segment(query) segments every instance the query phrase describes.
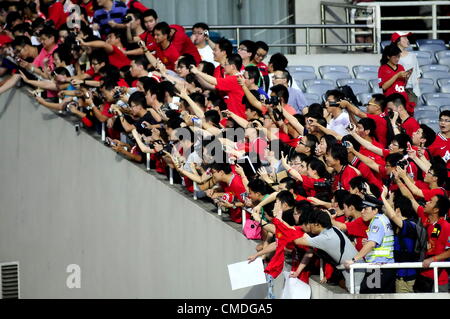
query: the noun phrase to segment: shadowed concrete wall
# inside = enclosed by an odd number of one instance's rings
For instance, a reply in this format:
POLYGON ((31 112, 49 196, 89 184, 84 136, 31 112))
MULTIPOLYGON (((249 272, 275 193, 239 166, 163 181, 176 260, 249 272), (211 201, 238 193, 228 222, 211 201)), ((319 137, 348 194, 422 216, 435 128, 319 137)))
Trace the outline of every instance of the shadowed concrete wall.
POLYGON ((232 291, 229 281, 227 264, 244 260, 254 249, 254 243, 185 196, 180 195, 170 186, 119 156, 84 132, 77 136, 72 124, 50 111, 36 104, 20 90, 0 95, 0 262, 20 261, 20 285, 22 298, 264 298, 265 285, 232 291), (66 288, 66 266, 77 263, 81 268, 81 289, 66 288))

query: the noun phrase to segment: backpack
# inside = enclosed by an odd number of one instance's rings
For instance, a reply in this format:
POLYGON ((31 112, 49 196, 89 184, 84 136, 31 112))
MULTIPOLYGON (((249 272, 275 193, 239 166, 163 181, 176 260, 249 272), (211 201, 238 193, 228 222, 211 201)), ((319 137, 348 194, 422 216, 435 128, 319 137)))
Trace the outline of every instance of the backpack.
POLYGON ((415 254, 417 254, 419 261, 423 261, 425 259, 425 255, 427 250, 428 240, 428 235, 427 230, 424 226, 420 220, 416 224, 416 232, 417 236, 415 245, 414 250, 415 254))
POLYGON ((349 85, 339 86, 338 88, 352 104, 357 106, 361 106, 361 104, 356 97, 352 89, 349 85))
POLYGON ((330 264, 335 267, 341 264, 342 258, 344 252, 345 246, 345 240, 343 234, 338 230, 334 227, 331 228, 336 232, 340 240, 340 257, 338 262, 335 261, 328 253, 323 250, 319 249, 315 252, 318 257, 322 259, 326 263, 330 264))

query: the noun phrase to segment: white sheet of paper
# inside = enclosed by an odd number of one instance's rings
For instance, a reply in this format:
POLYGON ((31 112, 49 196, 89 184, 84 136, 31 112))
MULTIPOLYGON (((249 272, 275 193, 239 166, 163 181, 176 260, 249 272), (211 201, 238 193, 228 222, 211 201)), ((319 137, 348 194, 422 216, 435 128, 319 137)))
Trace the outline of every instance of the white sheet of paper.
POLYGON ((257 258, 256 260, 249 264, 247 260, 245 261, 232 264, 228 265, 229 274, 231 283, 232 290, 234 290, 252 286, 266 283, 266 275, 265 277, 263 262, 261 258, 257 258))

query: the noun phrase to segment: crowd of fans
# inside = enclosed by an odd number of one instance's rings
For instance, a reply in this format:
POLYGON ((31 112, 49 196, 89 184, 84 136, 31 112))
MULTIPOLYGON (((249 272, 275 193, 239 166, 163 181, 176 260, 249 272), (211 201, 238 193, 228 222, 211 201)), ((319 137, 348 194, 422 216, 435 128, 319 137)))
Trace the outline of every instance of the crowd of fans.
MULTIPOLYGON (((223 38, 215 42, 210 39, 208 24, 196 23, 189 38, 182 26, 161 21, 155 11, 144 6, 139 1, 85 0, 60 2, 52 0, 26 0, 1 2, 0 73, 4 78, 0 87, 0 94, 17 85, 26 84, 31 95, 44 107, 79 118, 84 129, 105 134, 104 143, 132 161, 144 164, 149 153, 151 168, 160 174, 170 176, 198 198, 213 202, 221 209, 224 220, 242 224, 246 237, 261 240, 256 253, 248 258, 250 262, 261 256, 265 259, 269 283, 281 273, 286 261, 292 268, 291 276, 308 283, 310 275, 319 271, 319 257, 325 261, 325 281, 349 289, 349 270, 336 270, 339 264, 348 268, 352 263, 374 262, 385 263, 422 261, 424 269, 382 269, 380 285, 370 285, 371 271, 357 271, 355 275, 356 292, 433 292, 433 270, 428 268, 431 262, 444 261, 450 257, 449 192, 450 160, 450 111, 442 111, 439 116, 439 134, 414 119, 414 80, 408 85, 412 72, 399 63, 405 36, 400 34, 384 51, 379 72, 380 84, 384 94, 374 94, 365 111, 359 109, 350 88, 346 87, 326 92, 324 103, 309 105, 287 70, 288 61, 282 53, 271 54, 267 65, 263 62, 270 51, 266 43, 246 40, 239 43, 236 54, 230 41, 223 38)), ((448 292, 448 276, 445 269, 439 269, 439 290, 448 292)), ((274 297, 270 286, 269 297, 274 297)))

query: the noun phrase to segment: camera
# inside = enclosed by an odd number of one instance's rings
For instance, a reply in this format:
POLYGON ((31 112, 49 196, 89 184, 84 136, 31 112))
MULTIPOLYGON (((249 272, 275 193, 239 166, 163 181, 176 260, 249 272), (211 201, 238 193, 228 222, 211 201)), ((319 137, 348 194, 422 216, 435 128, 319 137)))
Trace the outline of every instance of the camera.
POLYGON ((349 142, 347 141, 343 141, 345 142, 341 142, 343 143, 341 144, 347 148, 353 147, 351 146, 353 145, 349 142))
POLYGON ((115 90, 114 92, 113 99, 116 100, 120 98, 121 94, 120 90, 115 90))
POLYGON ((283 114, 278 109, 274 109, 273 111, 273 115, 276 122, 277 120, 277 122, 283 120, 284 118, 283 114))
POLYGON ((329 106, 334 107, 339 107, 340 106, 338 102, 336 101, 329 101, 329 106))
POLYGON ((401 168, 403 169, 410 164, 408 162, 406 159, 401 159, 403 160, 398 161, 396 166, 401 168))
POLYGON ((265 104, 272 105, 278 105, 280 102, 278 96, 271 96, 270 99, 266 99, 265 102, 265 104))
POLYGON ((164 154, 164 152, 170 153, 172 152, 173 146, 172 142, 170 142, 170 143, 164 146, 163 150, 162 150, 157 153, 159 156, 163 156, 164 154))
POLYGON ((78 103, 73 101, 67 104, 65 109, 67 113, 68 112, 71 112, 71 107, 78 107, 78 103))
POLYGON ((132 17, 128 15, 126 16, 124 16, 121 20, 122 23, 125 24, 132 21, 132 17))

